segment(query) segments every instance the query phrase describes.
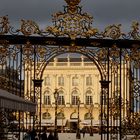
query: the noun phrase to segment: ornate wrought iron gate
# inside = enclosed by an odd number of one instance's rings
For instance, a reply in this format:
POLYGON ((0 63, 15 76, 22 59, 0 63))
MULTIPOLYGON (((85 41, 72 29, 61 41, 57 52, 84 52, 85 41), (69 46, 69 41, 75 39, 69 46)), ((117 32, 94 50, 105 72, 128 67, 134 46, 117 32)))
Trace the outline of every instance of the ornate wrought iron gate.
MULTIPOLYGON (((45 68, 51 59, 61 54, 68 53, 79 53, 88 57, 97 67, 100 73, 101 77, 100 81, 101 85, 100 104, 100 120, 101 140, 105 140, 114 139, 118 140, 127 139, 131 133, 134 138, 138 139, 140 132, 140 116, 139 112, 140 108, 140 38, 138 34, 138 23, 133 23, 131 31, 127 34, 122 33, 119 25, 112 25, 107 27, 103 32, 99 32, 98 30, 91 27, 92 21, 92 17, 85 13, 82 13, 82 9, 79 5, 80 0, 74 1, 64 0, 67 2, 67 6, 65 7, 64 12, 60 12, 53 15, 53 20, 54 26, 45 28, 47 30, 41 30, 37 24, 30 20, 22 20, 21 28, 15 30, 9 23, 7 16, 1 18, 0 27, 0 61, 1 69, 8 67, 17 70, 20 74, 20 78, 27 82, 24 86, 24 96, 34 102, 38 102, 38 108, 37 112, 41 115, 37 118, 36 114, 25 113, 26 118, 33 118, 33 129, 37 123, 41 125, 41 116, 42 76, 45 68)), ((32 122, 24 122, 28 124, 32 122)))

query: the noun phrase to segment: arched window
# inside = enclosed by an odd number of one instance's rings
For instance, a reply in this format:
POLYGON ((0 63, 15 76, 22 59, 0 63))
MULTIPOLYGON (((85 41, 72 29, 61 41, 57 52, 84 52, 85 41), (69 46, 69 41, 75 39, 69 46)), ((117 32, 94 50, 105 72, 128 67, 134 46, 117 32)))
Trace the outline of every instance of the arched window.
POLYGON ((44 86, 49 86, 50 84, 50 78, 51 77, 47 76, 45 77, 44 78, 44 86))
POLYGON ((58 86, 64 86, 64 78, 65 77, 62 76, 58 77, 58 86))
POLYGON ((72 97, 71 102, 72 100, 72 105, 78 105, 78 100, 79 96, 78 95, 78 91, 76 90, 75 89, 72 93, 72 97))
POLYGON ((44 92, 44 104, 46 105, 50 105, 51 103, 50 92, 48 90, 44 92))
POLYGON ((77 113, 75 112, 74 112, 70 115, 70 119, 77 119, 78 117, 77 113))
POLYGON ((46 112, 44 114, 43 112, 42 118, 45 119, 51 119, 51 117, 50 113, 46 112))
POLYGON ((91 113, 87 113, 84 115, 84 119, 87 120, 91 119, 91 113))
POLYGON ((59 105, 65 105, 64 93, 61 89, 61 91, 59 91, 58 104, 59 105))
POLYGON ((93 104, 93 100, 92 91, 90 90, 89 89, 86 93, 86 102, 85 100, 86 104, 86 105, 90 105, 93 104))
POLYGON ((64 119, 65 118, 64 113, 60 112, 57 114, 57 119, 64 119))
POLYGON ((79 84, 79 80, 77 76, 74 76, 72 79, 72 86, 78 86, 79 84))
POLYGON ((86 76, 86 86, 91 86, 92 84, 92 78, 90 74, 87 78, 86 76))

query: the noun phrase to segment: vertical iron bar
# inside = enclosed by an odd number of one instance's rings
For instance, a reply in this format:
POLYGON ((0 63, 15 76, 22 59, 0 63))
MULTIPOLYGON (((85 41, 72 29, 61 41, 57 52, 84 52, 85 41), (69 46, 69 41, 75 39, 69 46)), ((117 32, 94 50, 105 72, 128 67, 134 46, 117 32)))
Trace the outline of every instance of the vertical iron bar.
MULTIPOLYGON (((36 79, 35 75, 36 71, 36 55, 35 44, 34 46, 34 78, 32 79, 36 79)), ((36 98, 35 93, 35 84, 33 84, 34 88, 33 87, 34 90, 33 101, 35 104, 36 101, 35 96, 36 98)), ((37 114, 34 114, 33 117, 33 129, 35 129, 35 115, 37 114)))
POLYGON ((100 127, 101 131, 100 129, 101 133, 100 131, 101 135, 101 140, 103 140, 102 132, 103 130, 103 116, 102 118, 103 112, 103 88, 101 84, 101 98, 100 96, 101 100, 100 98, 101 102, 100 100, 101 104, 101 110, 100 119, 101 127, 100 125, 101 129, 100 127))
POLYGON ((40 135, 41 133, 41 118, 42 106, 41 107, 42 103, 42 85, 40 88, 40 135))
POLYGON ((125 76, 126 78, 125 71, 125 60, 121 60, 123 61, 122 64, 123 64, 122 73, 123 77, 122 78, 122 85, 123 91, 122 89, 123 96, 122 94, 123 99, 122 97, 123 103, 124 106, 123 107, 123 112, 122 116, 124 120, 126 109, 126 102, 125 98, 126 100, 125 93, 125 76))
POLYGON ((58 94, 58 89, 55 89, 54 95, 55 101, 55 123, 54 127, 55 125, 54 132, 54 140, 58 140, 57 126, 57 114, 58 102, 59 92, 58 94))
POLYGON ((11 61, 10 60, 11 60, 10 56, 11 54, 10 49, 9 47, 9 63, 7 67, 7 71, 6 69, 8 76, 9 80, 8 78, 9 82, 9 90, 11 93, 11 83, 10 72, 11 74, 10 65, 11 61))
POLYGON ((106 117, 105 109, 106 109, 104 104, 106 103, 105 99, 102 97, 105 96, 107 93, 108 95, 108 90, 110 81, 102 80, 101 82, 100 80, 102 93, 100 94, 102 94, 101 103, 101 139, 105 139, 104 140, 106 139, 106 135, 102 135, 105 133, 102 133, 106 131, 106 126, 104 126, 103 121, 103 119, 106 119, 107 115, 106 117))
MULTIPOLYGON (((137 76, 139 83, 140 84, 140 68, 138 68, 138 78, 137 76)), ((138 112, 140 112, 140 95, 138 99, 139 103, 139 108, 138 112)), ((140 89, 140 85, 139 85, 139 86, 140 89)))
MULTIPOLYGON (((19 54, 20 56, 19 56, 20 58, 18 58, 18 54, 17 54, 17 59, 16 59, 16 71, 18 71, 18 59, 19 59, 20 63, 19 65, 20 65, 20 72, 21 72, 21 62, 22 62, 22 57, 21 57, 22 50, 20 45, 20 53, 19 54)), ((18 89, 18 84, 20 84, 18 83, 18 80, 16 76, 16 92, 15 91, 16 95, 20 96, 21 97, 21 87, 20 87, 20 89, 18 89), (19 91, 20 90, 20 92, 19 91)), ((20 128, 21 127, 21 121, 20 120, 21 118, 20 117, 21 117, 21 113, 20 110, 18 111, 18 122, 19 122, 19 128, 18 129, 19 129, 19 140, 20 140, 20 133, 21 133, 21 129, 20 128)), ((14 68, 13 68, 13 71, 14 71, 14 68)), ((20 81, 20 83, 22 82, 20 81)), ((16 48, 15 48, 16 49, 16 48)), ((20 85, 21 86, 21 85, 20 85)))
POLYGON ((39 104, 40 106, 39 106, 39 120, 40 122, 39 122, 39 126, 40 128, 39 128, 39 134, 41 134, 41 104, 42 104, 41 96, 42 96, 42 82, 44 81, 40 79, 40 80, 39 79, 35 79, 33 81, 34 82, 34 87, 35 87, 35 93, 37 93, 39 97, 40 96, 40 104, 39 104), (37 92, 38 92, 38 93, 37 92))
MULTIPOLYGON (((108 84, 107 93, 107 140, 109 140, 109 86, 108 84)), ((107 81, 109 81, 109 68, 110 64, 109 61, 110 63, 109 59, 109 55, 110 55, 109 51, 109 47, 108 46, 108 50, 107 61, 108 61, 107 70, 108 72, 107 81)))
POLYGON ((77 139, 81 139, 80 132, 80 126, 79 125, 80 121, 79 118, 80 120, 79 115, 80 103, 80 98, 78 98, 78 107, 77 105, 78 109, 78 117, 77 128, 76 137, 77 139))
POLYGON ((121 107, 122 103, 122 96, 121 92, 122 88, 121 83, 121 77, 122 79, 121 72, 122 66, 121 65, 122 61, 121 63, 122 59, 122 48, 120 48, 120 73, 119 71, 120 75, 120 80, 119 78, 120 82, 119 81, 120 85, 120 94, 119 99, 120 113, 120 123, 119 121, 120 125, 119 123, 120 127, 120 140, 122 139, 122 129, 121 131, 122 127, 121 121, 122 119, 122 105, 121 107))

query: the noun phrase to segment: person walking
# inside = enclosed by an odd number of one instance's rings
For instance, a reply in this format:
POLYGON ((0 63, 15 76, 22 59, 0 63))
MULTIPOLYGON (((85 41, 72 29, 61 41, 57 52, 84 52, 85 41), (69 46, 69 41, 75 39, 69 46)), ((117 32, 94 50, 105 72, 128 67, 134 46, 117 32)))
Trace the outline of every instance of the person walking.
POLYGON ((18 134, 14 134, 12 138, 14 140, 18 140, 18 134))
POLYGON ((41 135, 41 140, 48 140, 46 132, 46 129, 44 129, 43 133, 41 135))
POLYGON ((84 139, 85 136, 85 128, 82 129, 83 137, 84 139))
POLYGON ((31 140, 30 131, 28 129, 24 136, 23 140, 31 140))
POLYGON ((31 140, 35 140, 35 138, 37 135, 36 131, 35 130, 34 128, 30 133, 31 139, 31 140))
POLYGON ((54 136, 51 130, 48 136, 48 140, 54 140, 54 136))

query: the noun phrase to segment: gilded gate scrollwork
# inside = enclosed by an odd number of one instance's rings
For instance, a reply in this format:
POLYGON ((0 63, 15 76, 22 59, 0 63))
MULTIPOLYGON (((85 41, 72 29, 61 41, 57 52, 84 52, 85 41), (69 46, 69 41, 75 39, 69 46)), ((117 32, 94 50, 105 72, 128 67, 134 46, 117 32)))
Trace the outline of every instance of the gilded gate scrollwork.
POLYGON ((52 21, 54 26, 48 26, 44 29, 41 29, 37 23, 31 20, 21 20, 21 24, 19 29, 16 29, 10 25, 8 16, 0 17, 0 68, 1 66, 0 75, 1 80, 0 84, 0 88, 6 88, 14 94, 18 94, 16 86, 20 83, 21 96, 34 102, 40 103, 38 106, 37 113, 33 114, 25 113, 27 119, 33 117, 33 128, 37 124, 41 125, 41 116, 37 116, 41 111, 41 88, 43 72, 50 60, 62 54, 69 53, 77 53, 82 54, 89 58, 96 66, 100 73, 101 79, 100 78, 101 87, 100 100, 101 98, 100 107, 101 136, 101 140, 107 140, 111 139, 118 140, 129 139, 129 135, 133 135, 133 139, 139 139, 140 133, 140 93, 140 46, 139 23, 135 22, 132 23, 131 30, 127 33, 123 33, 121 29, 123 25, 119 24, 115 24, 107 26, 104 31, 99 31, 99 29, 92 27, 93 17, 87 13, 82 12, 82 8, 79 6, 80 0, 65 0, 67 4, 64 8, 64 11, 53 14, 52 21), (25 86, 22 81, 27 81, 25 86), (16 77, 20 77, 20 81, 16 77), (41 85, 37 85, 39 81, 41 85), (23 83, 24 87, 21 86, 23 83))

